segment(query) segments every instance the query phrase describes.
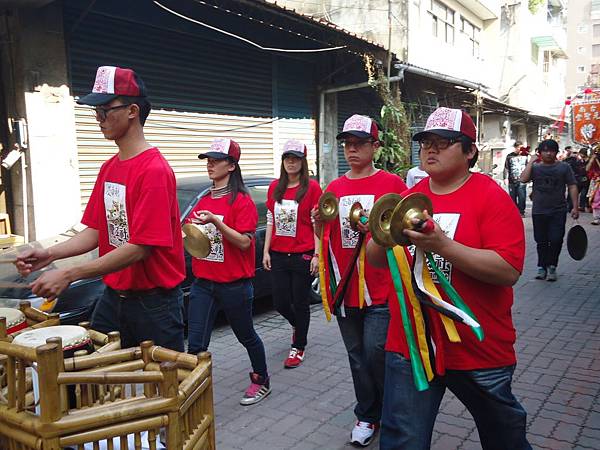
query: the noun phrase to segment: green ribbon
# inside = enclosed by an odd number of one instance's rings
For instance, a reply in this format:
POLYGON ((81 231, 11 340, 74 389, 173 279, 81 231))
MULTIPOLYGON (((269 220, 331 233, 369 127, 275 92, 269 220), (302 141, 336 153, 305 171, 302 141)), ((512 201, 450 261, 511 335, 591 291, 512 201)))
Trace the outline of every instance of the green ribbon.
MULTIPOLYGON (((436 274, 439 281, 442 287, 454 305, 468 315, 474 320, 480 323, 474 314, 468 306, 462 299, 458 293, 438 267, 431 253, 426 251, 425 254, 430 266, 436 274)), ((470 327, 479 341, 483 341, 484 337, 483 327, 470 327)))
POLYGON ((428 384, 422 363, 413 332, 412 326, 406 304, 401 277, 395 256, 392 248, 387 248, 386 254, 393 282, 397 295, 402 317, 403 326, 409 350, 410 358, 415 386, 418 391, 423 391, 428 389, 428 384))

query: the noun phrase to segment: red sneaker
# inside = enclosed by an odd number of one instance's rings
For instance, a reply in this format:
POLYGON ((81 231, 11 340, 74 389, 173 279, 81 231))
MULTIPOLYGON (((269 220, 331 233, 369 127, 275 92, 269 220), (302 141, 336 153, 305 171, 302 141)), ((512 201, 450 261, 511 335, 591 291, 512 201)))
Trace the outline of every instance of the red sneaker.
POLYGON ((300 350, 292 347, 289 353, 288 357, 284 362, 284 368, 295 368, 301 365, 304 359, 304 350, 300 350))

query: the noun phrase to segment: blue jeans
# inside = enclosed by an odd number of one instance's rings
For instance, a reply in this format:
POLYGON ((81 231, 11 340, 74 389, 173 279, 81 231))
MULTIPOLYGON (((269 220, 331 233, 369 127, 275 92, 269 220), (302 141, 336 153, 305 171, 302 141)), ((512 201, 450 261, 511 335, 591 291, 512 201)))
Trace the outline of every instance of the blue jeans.
POLYGON ((380 423, 384 388, 385 360, 385 345, 389 321, 389 310, 387 305, 375 305, 361 309, 346 307, 345 311, 346 317, 336 317, 348 355, 357 403, 354 412, 359 421, 374 423, 380 423))
POLYGON ((566 211, 550 214, 536 214, 532 215, 534 238, 537 244, 538 263, 538 267, 546 268, 549 266, 557 266, 565 232, 566 216, 566 211))
POLYGON ((522 214, 525 212, 526 198, 526 184, 521 182, 511 183, 509 181, 509 193, 513 201, 518 208, 520 213, 522 214))
POLYGON ((188 353, 195 354, 207 350, 216 317, 219 310, 223 311, 237 339, 247 350, 254 372, 264 377, 268 377, 265 350, 262 341, 254 330, 252 314, 253 288, 251 281, 246 279, 228 283, 219 283, 204 279, 196 279, 191 287, 188 311, 188 353))
POLYGON ((91 317, 91 327, 101 332, 120 331, 122 348, 127 348, 139 345, 142 341, 151 340, 157 345, 177 351, 184 352, 183 293, 179 287, 150 294, 142 294, 125 298, 120 297, 116 291, 107 286, 103 294, 97 302, 91 317))
POLYGON ((313 277, 310 273, 310 266, 313 250, 302 253, 283 253, 274 251, 270 251, 272 267, 271 272, 273 302, 277 310, 295 329, 293 347, 304 350, 307 343, 307 337, 310 321, 310 288, 313 277))
POLYGON ((430 384, 427 390, 420 392, 414 386, 410 361, 398 353, 388 352, 386 356, 385 391, 380 442, 380 450, 426 450, 430 448, 433 428, 440 404, 447 387, 465 405, 475 420, 483 450, 532 450, 526 438, 526 412, 513 395, 511 389, 514 366, 467 371, 449 370, 444 377, 436 377, 430 384))

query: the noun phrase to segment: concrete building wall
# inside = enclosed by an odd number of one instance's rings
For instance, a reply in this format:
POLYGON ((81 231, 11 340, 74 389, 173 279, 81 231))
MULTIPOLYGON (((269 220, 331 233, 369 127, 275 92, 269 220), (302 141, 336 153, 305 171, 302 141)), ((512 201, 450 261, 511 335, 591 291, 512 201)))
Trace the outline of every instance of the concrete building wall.
POLYGON ((600 86, 598 83, 598 73, 592 74, 592 65, 600 63, 600 57, 594 57, 593 45, 600 44, 600 17, 595 17, 592 13, 592 5, 591 0, 571 0, 569 4, 567 27, 569 61, 568 61, 566 81, 566 94, 573 96, 587 87, 593 87, 600 86))

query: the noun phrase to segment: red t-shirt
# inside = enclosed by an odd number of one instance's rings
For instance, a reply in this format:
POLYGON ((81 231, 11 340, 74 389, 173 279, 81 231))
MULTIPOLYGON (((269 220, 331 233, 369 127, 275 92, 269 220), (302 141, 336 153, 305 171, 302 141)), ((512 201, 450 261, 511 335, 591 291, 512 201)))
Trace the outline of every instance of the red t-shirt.
POLYGON ((276 203, 273 197, 273 193, 279 181, 275 180, 269 186, 267 201, 267 207, 273 215, 273 230, 270 249, 277 252, 298 253, 314 250, 314 231, 310 213, 312 208, 317 204, 322 191, 318 183, 314 180, 309 181, 308 189, 298 205, 295 199, 299 186, 286 189, 281 203, 276 203))
MULTIPOLYGON (((350 262, 358 239, 358 233, 351 229, 349 223, 349 214, 351 206, 356 202, 360 202, 365 211, 370 211, 375 201, 383 195, 391 192, 400 193, 407 189, 401 177, 380 170, 367 178, 351 179, 344 175, 331 182, 326 190, 335 194, 339 201, 339 214, 337 219, 331 222, 330 245, 334 258, 329 257, 336 273, 336 278, 340 277, 350 262)), ((376 268, 366 263, 365 268, 365 300, 369 299, 374 304, 385 304, 390 293, 391 281, 389 270, 376 268)), ((350 307, 359 307, 358 288, 358 271, 355 267, 344 299, 344 305, 350 307)), ((371 238, 368 234, 367 239, 371 238)))
POLYGON ((151 148, 136 156, 123 161, 116 155, 104 163, 99 173, 91 196, 81 222, 91 228, 98 230, 99 250, 100 257, 126 243, 151 246, 151 252, 149 256, 119 271, 108 274, 103 277, 104 282, 113 289, 124 290, 145 290, 158 287, 173 288, 185 279, 185 266, 181 234, 180 215, 176 193, 176 182, 174 174, 168 163, 157 148, 151 148))
MULTIPOLYGON (((490 177, 480 174, 472 174, 470 179, 455 192, 444 195, 437 195, 431 192, 426 179, 407 192, 422 192, 430 198, 433 204, 434 218, 449 237, 462 244, 472 248, 493 250, 518 271, 522 271, 525 251, 524 226, 517 209, 507 193, 503 190, 490 177)), ((452 263, 434 254, 438 266, 473 312, 483 328, 485 339, 480 343, 467 325, 455 323, 462 342, 450 343, 444 331, 441 335, 446 369, 469 370, 499 367, 515 364, 516 359, 513 347, 515 335, 511 312, 513 301, 513 287, 498 286, 479 281, 452 267, 452 263)), ((395 295, 390 304, 391 317, 386 346, 386 350, 400 353, 409 358, 398 301, 395 295)), ((448 297, 438 284, 438 289, 446 301, 448 297)), ((421 307, 435 317, 427 307, 421 307)))
MULTIPOLYGON (((255 273, 255 239, 252 238, 250 247, 243 251, 224 238, 220 231, 212 224, 199 225, 211 241, 211 252, 207 257, 200 259, 192 257, 192 270, 196 277, 222 283, 230 282, 253 277, 255 273)), ((231 194, 214 200, 209 194, 201 198, 188 217, 191 218, 194 211, 207 210, 221 218, 224 224, 240 233, 248 233, 254 235, 257 227, 258 215, 256 207, 250 196, 239 192, 234 202, 230 205, 231 194)))

